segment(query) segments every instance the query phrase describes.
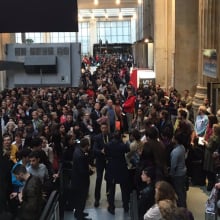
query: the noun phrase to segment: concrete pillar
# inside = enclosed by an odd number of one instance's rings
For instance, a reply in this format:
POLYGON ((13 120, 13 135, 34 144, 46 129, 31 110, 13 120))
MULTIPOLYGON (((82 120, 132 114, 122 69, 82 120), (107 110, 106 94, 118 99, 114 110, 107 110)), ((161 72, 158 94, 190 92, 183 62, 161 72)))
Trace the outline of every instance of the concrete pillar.
POLYGON ((45 32, 41 34, 43 34, 43 43, 51 43, 51 33, 49 32, 45 32))
MULTIPOLYGON (((8 43, 15 43, 15 34, 3 33, 5 34, 0 34, 0 60, 4 60, 6 55, 5 52, 6 54, 6 49, 5 45, 8 43)), ((7 82, 6 74, 5 71, 0 71, 0 91, 1 91, 6 88, 7 82)))
POLYGON ((197 83, 198 61, 198 0, 183 0, 185 1, 180 0, 176 0, 175 3, 175 51, 174 70, 175 68, 174 86, 181 94, 185 89, 189 89, 194 94, 197 83))
POLYGON ((160 84, 163 88, 167 89, 169 86, 173 86, 174 68, 174 63, 175 43, 175 0, 155 0, 154 3, 154 68, 156 75, 156 83, 160 84))
MULTIPOLYGON (((198 19, 199 19, 198 25, 199 23, 199 32, 198 43, 199 41, 198 47, 199 45, 198 52, 198 70, 197 77, 198 83, 196 89, 195 98, 194 96, 193 106, 196 112, 197 107, 202 104, 205 97, 206 99, 207 95, 207 82, 213 82, 217 81, 217 79, 211 78, 208 77, 203 75, 203 50, 206 49, 217 49, 219 44, 219 33, 218 35, 219 23, 218 16, 217 16, 219 12, 219 1, 217 0, 199 0, 199 5, 198 9, 199 13, 198 19)), ((217 76, 219 75, 219 71, 217 69, 217 76)), ((218 61, 217 61, 219 64, 219 56, 217 57, 218 61)))
MULTIPOLYGON (((90 44, 90 48, 89 52, 90 51, 92 56, 94 55, 95 57, 95 54, 93 54, 93 44, 100 42, 99 41, 99 39, 97 39, 97 25, 96 20, 92 20, 91 18, 89 25, 90 41, 89 46, 90 44)), ((103 43, 105 43, 105 39, 102 39, 103 43)))
POLYGON ((148 43, 148 68, 150 69, 154 69, 154 43, 148 43))

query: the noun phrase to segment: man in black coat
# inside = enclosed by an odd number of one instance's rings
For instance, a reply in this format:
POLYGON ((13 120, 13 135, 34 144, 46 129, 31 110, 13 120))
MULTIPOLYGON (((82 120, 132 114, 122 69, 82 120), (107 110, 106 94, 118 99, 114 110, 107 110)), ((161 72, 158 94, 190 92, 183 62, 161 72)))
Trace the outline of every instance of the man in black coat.
MULTIPOLYGON (((2 145, 1 147, 0 145, 0 173, 1 171, 0 178, 0 214, 6 211, 7 211, 8 208, 9 196, 12 190, 11 173, 12 164, 11 164, 7 155, 3 155, 2 145)), ((0 138, 1 140, 1 136, 0 138)))
MULTIPOLYGON (((95 201, 94 206, 97 207, 99 206, 99 202, 101 195, 101 188, 104 170, 106 169, 106 159, 104 149, 105 145, 110 141, 110 135, 108 132, 108 127, 107 123, 102 123, 101 126, 101 133, 95 136, 94 139, 94 143, 93 147, 94 155, 96 159, 96 170, 97 178, 96 176, 95 195, 95 201)), ((106 188, 107 190, 107 187, 106 188)))
POLYGON ((83 210, 85 209, 86 201, 88 194, 90 182, 89 160, 88 156, 89 145, 89 139, 85 138, 82 138, 80 142, 80 146, 76 147, 76 148, 73 154, 73 158, 72 177, 72 191, 73 193, 72 198, 74 199, 75 217, 79 220, 89 220, 89 218, 84 217, 88 215, 88 213, 84 213, 83 210))
POLYGON ((125 158, 125 153, 129 152, 130 151, 129 144, 125 143, 123 143, 122 138, 120 131, 116 131, 114 134, 113 140, 108 143, 105 148, 106 157, 107 157, 106 175, 106 179, 108 186, 108 201, 109 205, 108 210, 111 214, 115 215, 115 208, 114 204, 115 190, 116 184, 120 184, 120 185, 122 196, 123 207, 125 212, 128 212, 129 206, 128 207, 129 201, 129 184, 128 186, 129 175, 127 165, 125 158))
MULTIPOLYGON (((19 164, 14 168, 13 173, 19 181, 25 181, 25 184, 23 189, 21 193, 17 195, 20 202, 21 202, 21 206, 18 211, 18 219, 27 220, 38 220, 40 217, 43 206, 44 207, 45 203, 43 197, 42 184, 40 178, 36 176, 34 176, 27 172, 27 171, 24 165, 20 164, 19 164)), ((13 193, 10 195, 11 199, 15 197, 17 193, 13 193)))
POLYGON ((90 117, 92 120, 93 127, 94 131, 94 134, 99 134, 100 132, 100 124, 96 121, 101 117, 100 108, 100 103, 96 102, 94 106, 94 108, 91 113, 90 116, 90 117))

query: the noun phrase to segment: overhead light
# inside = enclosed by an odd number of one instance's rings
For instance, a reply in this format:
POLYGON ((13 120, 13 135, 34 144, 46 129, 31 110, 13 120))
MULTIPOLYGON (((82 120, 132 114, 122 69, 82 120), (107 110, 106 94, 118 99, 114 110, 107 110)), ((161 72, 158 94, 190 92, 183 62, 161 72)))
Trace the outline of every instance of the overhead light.
POLYGON ((136 13, 134 13, 132 19, 135 20, 137 19, 137 17, 136 13))
POLYGON ((144 41, 146 43, 153 43, 153 39, 150 35, 149 37, 145 38, 144 41))
POLYGON ((149 39, 147 38, 143 40, 145 41, 143 42, 148 43, 149 41, 149 39))
POLYGON ((81 14, 78 14, 78 17, 79 21, 83 20, 83 18, 81 14))
POLYGON ((94 0, 94 5, 98 5, 99 3, 99 1, 98 0, 94 0))
POLYGON ((120 0, 116 0, 116 4, 119 5, 120 4, 120 0))
POLYGON ((138 4, 142 4, 142 0, 138 0, 138 4))
POLYGON ((119 18, 120 20, 123 19, 122 12, 120 10, 119 14, 119 18))
POLYGON ((105 18, 108 19, 108 14, 109 13, 105 12, 105 18))
POLYGON ((93 12, 91 14, 91 19, 93 19, 94 21, 95 17, 95 16, 93 12))

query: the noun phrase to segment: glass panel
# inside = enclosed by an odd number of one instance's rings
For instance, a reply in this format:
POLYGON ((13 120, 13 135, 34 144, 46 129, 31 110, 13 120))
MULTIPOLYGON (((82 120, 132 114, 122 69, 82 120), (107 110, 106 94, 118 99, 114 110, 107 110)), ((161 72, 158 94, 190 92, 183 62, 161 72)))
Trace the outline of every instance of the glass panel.
POLYGON ((116 36, 112 36, 111 39, 111 43, 117 43, 117 36, 115 35, 116 36))

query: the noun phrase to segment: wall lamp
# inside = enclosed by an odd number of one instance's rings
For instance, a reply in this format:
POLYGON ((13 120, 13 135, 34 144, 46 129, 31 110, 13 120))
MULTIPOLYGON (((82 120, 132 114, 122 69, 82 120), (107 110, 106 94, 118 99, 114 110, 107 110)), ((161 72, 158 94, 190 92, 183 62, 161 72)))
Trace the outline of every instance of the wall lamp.
POLYGON ((147 37, 143 39, 144 43, 153 43, 153 39, 150 35, 149 37, 147 37))

